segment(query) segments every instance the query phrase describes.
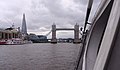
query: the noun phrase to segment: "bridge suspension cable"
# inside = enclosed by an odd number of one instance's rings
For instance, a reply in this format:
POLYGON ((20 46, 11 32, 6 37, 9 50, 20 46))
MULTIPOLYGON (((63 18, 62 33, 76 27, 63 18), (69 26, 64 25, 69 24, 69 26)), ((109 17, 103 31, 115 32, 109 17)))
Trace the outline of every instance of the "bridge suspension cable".
POLYGON ((46 36, 51 35, 49 34, 53 31, 51 30, 44 36, 46 36))

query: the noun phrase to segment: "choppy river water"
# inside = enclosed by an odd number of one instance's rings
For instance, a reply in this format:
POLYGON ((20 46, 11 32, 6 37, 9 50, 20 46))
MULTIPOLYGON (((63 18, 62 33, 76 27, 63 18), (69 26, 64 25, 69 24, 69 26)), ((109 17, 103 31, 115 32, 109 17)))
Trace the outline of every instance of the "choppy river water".
POLYGON ((80 44, 64 43, 55 44, 43 43, 39 43, 37 44, 33 44, 17 45, 0 45, 0 70, 74 70, 74 69, 78 55, 79 50, 80 48, 80 44))

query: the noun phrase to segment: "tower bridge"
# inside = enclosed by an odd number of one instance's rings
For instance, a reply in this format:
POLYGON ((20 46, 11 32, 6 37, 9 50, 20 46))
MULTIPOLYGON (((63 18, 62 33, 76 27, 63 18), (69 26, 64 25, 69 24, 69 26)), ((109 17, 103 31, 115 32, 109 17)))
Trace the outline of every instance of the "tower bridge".
POLYGON ((73 30, 74 32, 74 43, 80 43, 79 34, 79 25, 77 24, 73 27, 75 28, 56 28, 56 25, 54 23, 52 26, 52 31, 51 29, 52 35, 51 43, 57 43, 56 32, 56 31, 65 30, 73 30))

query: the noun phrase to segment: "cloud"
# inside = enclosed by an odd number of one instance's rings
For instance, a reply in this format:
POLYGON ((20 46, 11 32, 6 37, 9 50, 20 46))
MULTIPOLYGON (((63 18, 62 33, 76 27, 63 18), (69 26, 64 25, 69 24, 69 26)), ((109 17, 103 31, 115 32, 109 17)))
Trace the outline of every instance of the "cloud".
MULTIPOLYGON (((38 34, 44 34, 50 31, 51 30, 51 26, 54 22, 57 26, 58 27, 67 27, 72 28, 77 23, 81 26, 85 25, 84 24, 84 21, 86 12, 87 4, 88 0, 0 0, 0 18, 0 28, 7 27, 9 27, 14 23, 16 27, 20 27, 22 23, 22 14, 25 13, 26 15, 26 19, 28 31, 30 34, 30 32, 38 34)), ((91 17, 93 17, 93 13, 94 15, 96 9, 99 4, 100 0, 94 0, 93 8, 92 12, 91 17)), ((64 33, 59 32, 58 37, 61 37, 66 35, 61 35, 64 33)), ((68 36, 72 37, 74 37, 70 35, 74 33, 70 32, 67 32, 68 36)))

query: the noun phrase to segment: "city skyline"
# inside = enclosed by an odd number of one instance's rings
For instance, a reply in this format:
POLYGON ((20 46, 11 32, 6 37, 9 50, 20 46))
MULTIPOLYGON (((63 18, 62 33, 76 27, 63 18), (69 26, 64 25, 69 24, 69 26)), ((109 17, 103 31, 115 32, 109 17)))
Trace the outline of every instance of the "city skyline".
MULTIPOLYGON (((58 27, 75 27, 73 26, 77 23, 81 26, 85 25, 84 24, 84 20, 86 11, 87 4, 87 0, 48 0, 29 0, 17 0, 19 1, 14 0, 8 1, 10 0, 1 0, 0 5, 1 6, 0 13, 0 21, 1 25, 0 28, 7 27, 9 27, 14 23, 16 27, 21 27, 22 25, 22 14, 25 13, 26 15, 26 22, 28 29, 28 33, 34 33, 38 35, 38 34, 42 34, 44 35, 50 31, 51 30, 51 26, 54 22, 57 26, 58 27)), ((73 37, 73 31, 68 32, 64 31, 57 32, 57 37, 73 37)), ((97 5, 98 7, 100 1, 98 0, 94 0, 93 9, 92 13, 96 13, 94 11, 97 9, 97 5)), ((93 16, 93 14, 91 14, 91 18, 93 16)), ((91 21, 93 19, 90 19, 90 20, 91 21)), ((50 35, 49 37, 51 37, 50 35)))

